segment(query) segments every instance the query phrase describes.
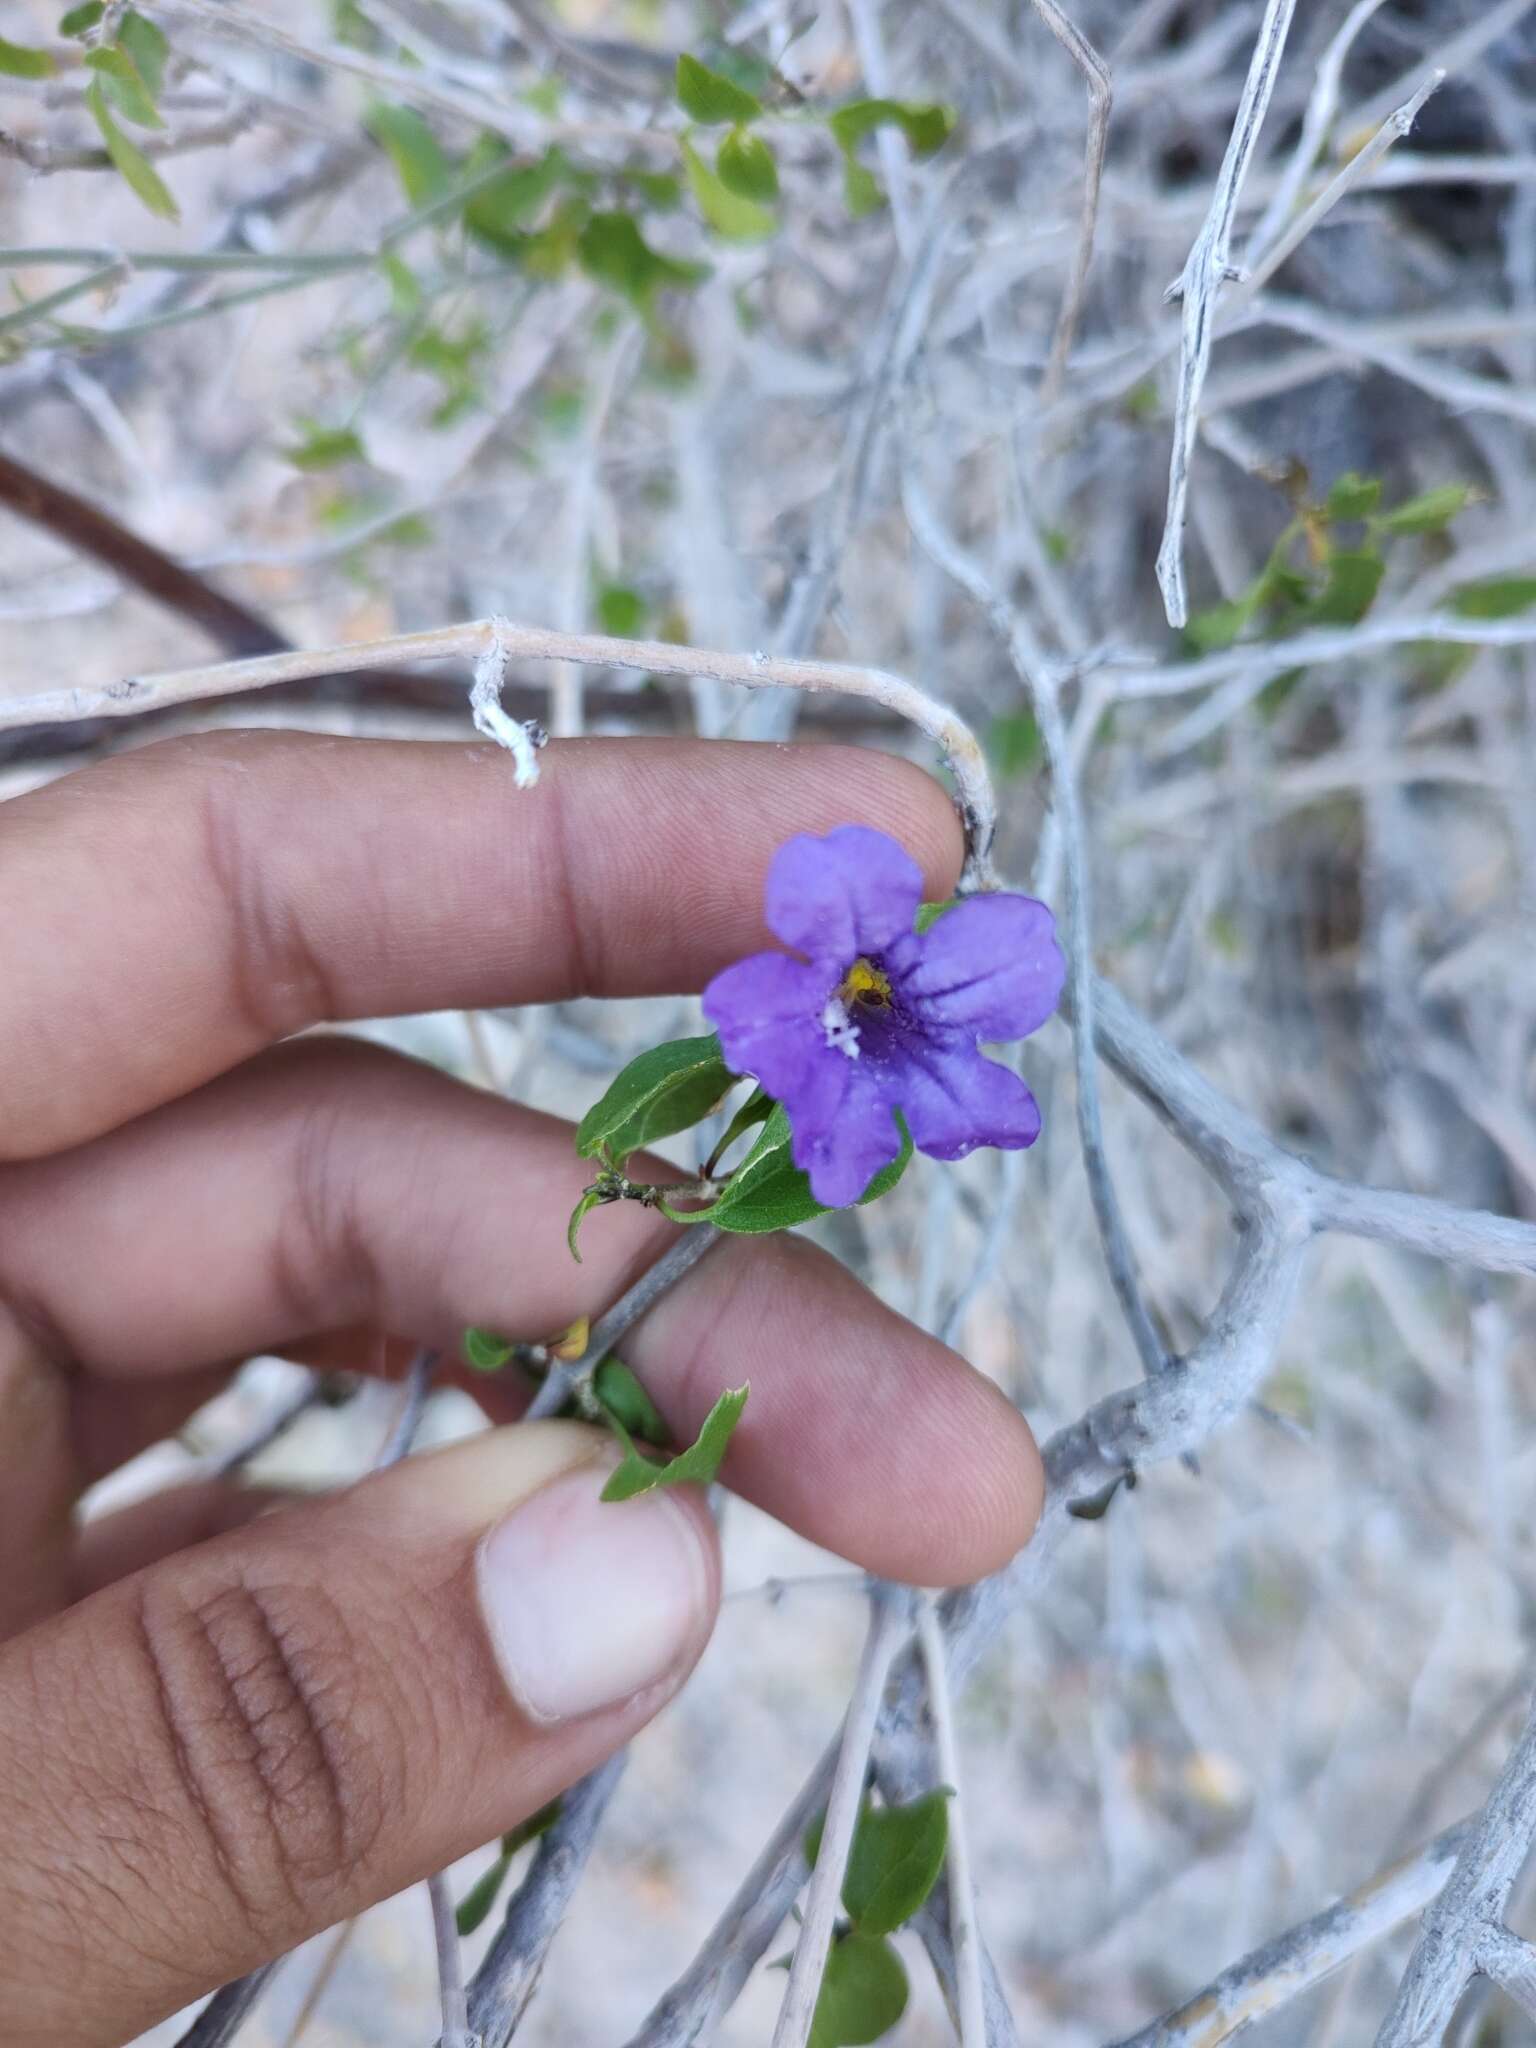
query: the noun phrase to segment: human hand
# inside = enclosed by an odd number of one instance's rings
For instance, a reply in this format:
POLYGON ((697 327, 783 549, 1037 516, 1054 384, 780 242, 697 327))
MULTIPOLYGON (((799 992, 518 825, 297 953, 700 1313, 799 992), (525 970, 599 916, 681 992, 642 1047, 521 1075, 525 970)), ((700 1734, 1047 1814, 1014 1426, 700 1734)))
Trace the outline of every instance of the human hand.
MULTIPOLYGON (((73 1508, 85 1487, 187 1419, 244 1356, 263 1351, 363 1369, 478 1324, 537 1337, 605 1308, 667 1245, 673 1227, 627 1204, 606 1212, 579 1268, 564 1254, 564 1222, 585 1176, 566 1125, 354 1040, 290 1037, 316 1022, 446 1007, 691 990, 758 943, 762 872, 785 836, 855 820, 898 833, 942 898, 959 870, 959 830, 939 788, 911 767, 861 750, 632 741, 556 743, 529 793, 494 750, 235 732, 126 754, 0 807, 0 1929, 0 2037, 14 2048, 102 2048, 503 1833, 631 1738, 681 1684, 707 1639, 719 1593, 715 1533, 702 1501, 682 1491, 599 1507, 607 1453, 597 1435, 567 1422, 499 1429, 321 1499, 275 1508, 253 1489, 196 1483, 76 1528, 73 1508)), ((1040 1463, 1023 1420, 991 1385, 803 1239, 722 1242, 635 1326, 624 1353, 683 1440, 728 1384, 754 1385, 722 1478, 817 1542, 880 1574, 938 1585, 996 1569, 1029 1537, 1040 1504, 1040 1463)), ((494 1420, 516 1414, 515 1388, 475 1383, 494 1420)))

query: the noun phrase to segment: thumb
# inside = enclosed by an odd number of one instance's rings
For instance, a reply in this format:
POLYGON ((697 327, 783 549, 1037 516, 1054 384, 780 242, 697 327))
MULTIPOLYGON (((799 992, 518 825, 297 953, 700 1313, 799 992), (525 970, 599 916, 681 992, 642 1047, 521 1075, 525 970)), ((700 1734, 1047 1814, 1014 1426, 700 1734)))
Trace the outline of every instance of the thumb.
POLYGON ((612 1506, 597 1499, 610 1464, 604 1441, 575 1424, 545 1423, 495 1432, 408 1462, 328 1500, 290 1508, 122 1580, 0 1648, 0 2039, 15 2048, 109 2048, 202 1994, 504 1833, 628 1740, 676 1689, 704 1646, 719 1596, 714 1529, 697 1495, 661 1492, 612 1506))

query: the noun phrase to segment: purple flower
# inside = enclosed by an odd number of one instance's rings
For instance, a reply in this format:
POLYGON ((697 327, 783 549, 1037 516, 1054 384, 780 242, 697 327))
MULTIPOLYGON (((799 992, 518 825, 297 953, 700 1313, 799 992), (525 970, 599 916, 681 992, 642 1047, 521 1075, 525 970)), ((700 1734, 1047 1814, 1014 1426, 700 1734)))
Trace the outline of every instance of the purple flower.
POLYGON ((1015 1073, 980 1054, 978 1043, 1016 1040, 1036 1030, 1056 1009, 1066 974, 1050 909, 1029 897, 1004 893, 972 896, 947 911, 920 937, 913 928, 923 889, 920 869, 898 843, 879 831, 849 824, 819 838, 801 834, 787 841, 772 858, 765 890, 766 921, 775 935, 800 956, 760 952, 722 971, 706 987, 702 1005, 732 1069, 752 1077, 784 1106, 792 1129, 792 1154, 818 1201, 833 1208, 851 1203, 900 1151, 899 1110, 918 1149, 941 1160, 956 1160, 983 1144, 1012 1149, 1032 1145, 1041 1127, 1037 1102, 1015 1073))

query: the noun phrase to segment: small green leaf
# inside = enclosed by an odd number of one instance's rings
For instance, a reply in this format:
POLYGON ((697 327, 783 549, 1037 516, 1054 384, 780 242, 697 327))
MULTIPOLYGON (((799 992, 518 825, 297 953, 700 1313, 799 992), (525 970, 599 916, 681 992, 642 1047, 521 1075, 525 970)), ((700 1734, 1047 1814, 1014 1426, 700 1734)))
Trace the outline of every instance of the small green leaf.
POLYGON ((357 432, 350 428, 327 428, 315 422, 302 422, 303 439, 282 449, 283 457, 296 468, 309 472, 332 468, 351 460, 366 460, 365 450, 357 432))
POLYGON ((47 50, 17 45, 0 36, 0 74, 34 80, 43 79, 52 76, 56 69, 55 59, 47 50))
POLYGON ((455 1916, 457 1931, 462 1938, 475 1932, 488 1916, 511 1868, 512 1857, 503 1851, 475 1883, 456 1908, 455 1916))
POLYGON ((937 1790, 899 1806, 866 1807, 856 1831, 843 1886, 843 1904, 861 1933, 888 1934, 909 1920, 925 1902, 943 1867, 947 1842, 947 1790, 937 1790))
POLYGON ((1192 653, 1201 654, 1223 651, 1233 645, 1247 628, 1253 617, 1255 606, 1248 598, 1223 602, 1192 614, 1184 629, 1185 642, 1192 653))
POLYGON ((910 1993, 905 1968, 895 1950, 885 1938, 852 1930, 837 1937, 830 1949, 808 2040, 808 2048, 860 2048, 879 2039, 901 2020, 910 1993))
POLYGON ((1472 494, 1471 486, 1452 484, 1426 491, 1373 518, 1371 524, 1376 532, 1396 535, 1420 534, 1441 531, 1463 510, 1472 494))
POLYGON ((844 106, 829 117, 828 127, 843 152, 850 152, 867 136, 882 126, 899 125, 914 153, 930 153, 941 146, 954 127, 953 111, 942 106, 899 102, 887 99, 867 99, 844 106))
POLYGON ((610 1416, 620 1423, 628 1433, 658 1447, 665 1446, 670 1440, 665 1422, 633 1372, 616 1357, 610 1355, 600 1362, 593 1373, 591 1383, 593 1394, 610 1416))
POLYGON ((677 59, 675 87, 678 102, 691 119, 705 126, 749 122, 762 113, 761 101, 718 72, 709 69, 689 54, 683 52, 677 59))
POLYGON ((1461 586, 1450 594, 1449 608, 1459 615, 1469 618, 1491 620, 1515 616, 1536 604, 1536 576, 1512 576, 1471 582, 1461 586))
POLYGON ((1357 551, 1334 550, 1329 557, 1327 579, 1323 589, 1306 609, 1305 622, 1320 624, 1353 624, 1363 618, 1376 597, 1385 567, 1384 559, 1373 549, 1357 551))
POLYGON ((379 266, 389 284, 392 307, 395 316, 402 321, 409 320, 421 311, 424 299, 421 283, 412 269, 394 250, 385 249, 379 256, 379 266))
POLYGON ((691 190, 708 225, 726 239, 748 241, 767 239, 777 231, 778 221, 772 209, 734 191, 708 165, 685 137, 680 144, 691 190))
POLYGON ((953 108, 934 103, 906 102, 877 98, 850 103, 830 115, 828 125, 842 152, 849 155, 865 137, 883 125, 900 126, 910 149, 918 156, 931 154, 943 146, 953 131, 957 119, 953 108))
POLYGON ((708 274, 706 266, 668 257, 649 247, 633 214, 620 210, 592 212, 575 241, 576 254, 588 275, 628 297, 641 312, 649 314, 656 291, 669 287, 692 287, 708 274))
POLYGON ((524 256, 528 239, 527 224, 545 200, 565 179, 571 167, 560 149, 552 147, 532 163, 514 164, 503 143, 488 136, 476 144, 464 166, 464 175, 470 178, 501 158, 507 158, 506 168, 475 192, 465 203, 463 217, 466 230, 485 246, 513 260, 524 256))
MULTIPOLYGON (((947 1801, 952 1795, 949 1787, 942 1787, 898 1806, 876 1806, 866 1798, 860 1812, 842 1887, 842 1904, 861 1933, 888 1934, 911 1918, 925 1902, 943 1867, 947 1844, 947 1801)), ((824 1810, 806 1831, 803 1847, 807 1862, 814 1866, 819 1854, 825 1820, 824 1810)))
POLYGON ((458 1934, 464 1938, 475 1932, 487 1917, 508 1874, 515 1856, 522 1847, 545 1832, 559 1815, 562 1801, 556 1799, 526 1820, 502 1839, 498 1856, 457 1907, 455 1916, 458 1934))
POLYGON ((774 153, 767 143, 744 128, 738 127, 731 130, 721 142, 716 159, 716 168, 722 183, 733 193, 749 200, 769 202, 778 197, 780 188, 774 153))
POLYGON ((573 1210, 568 1222, 567 1233, 568 1246, 572 1257, 577 1263, 582 1263, 578 1242, 580 1228, 588 1213, 605 1199, 601 1189, 590 1187, 584 1191, 573 1210))
POLYGON ((655 1464, 640 1455, 623 1425, 615 1419, 614 1426, 626 1448, 626 1458, 613 1472, 599 1497, 605 1502, 621 1501, 670 1485, 686 1483, 712 1484, 748 1398, 748 1385, 723 1394, 709 1412, 694 1444, 664 1464, 655 1464))
POLYGON ((919 935, 926 933, 946 912, 955 907, 960 899, 952 898, 942 902, 920 903, 914 919, 914 931, 919 935))
POLYGON ((136 195, 150 211, 163 218, 179 220, 179 212, 175 200, 146 157, 126 136, 113 120, 99 78, 92 80, 86 91, 86 105, 96 123, 113 164, 136 195))
POLYGON ((1367 477, 1351 470, 1338 477, 1328 492, 1326 508, 1331 517, 1338 520, 1362 520, 1377 511, 1382 491, 1381 479, 1367 477))
MULTIPOLYGON (((700 1215, 720 1228, 736 1234, 763 1234, 789 1228, 829 1212, 811 1194, 808 1177, 793 1164, 791 1153, 792 1132, 783 1106, 775 1104, 753 1149, 731 1177, 717 1201, 700 1215)), ((897 1117, 902 1146, 896 1158, 876 1174, 859 1200, 861 1205, 877 1199, 896 1185, 911 1159, 912 1143, 904 1123, 897 1117)))
POLYGON ((124 15, 117 33, 117 41, 127 53, 152 99, 156 99, 161 91, 169 50, 168 42, 160 27, 130 7, 124 15))
POLYGON ((637 638, 646 623, 647 605, 640 593, 629 586, 616 583, 604 583, 598 591, 596 598, 596 612, 603 633, 620 638, 637 638))
POLYGON ((513 1358, 515 1346, 491 1330, 476 1325, 465 1328, 462 1339, 462 1350, 466 1364, 477 1372, 492 1373, 502 1370, 513 1358))
POLYGON ((84 60, 86 66, 98 74, 94 83, 103 87, 124 117, 141 127, 161 130, 165 125, 156 107, 151 93, 133 61, 124 49, 113 45, 87 50, 84 60))
POLYGON ((414 208, 440 198, 455 182, 454 166, 424 118, 413 108, 381 101, 373 104, 365 115, 364 127, 390 156, 408 204, 414 208))
POLYGON ((647 1051, 628 1064, 581 1120, 576 1135, 576 1150, 585 1159, 605 1150, 618 1160, 650 1143, 692 1127, 716 1107, 737 1079, 721 1057, 718 1037, 710 1035, 674 1041, 647 1051))
POLYGON ((987 733, 987 748, 999 774, 1005 778, 1018 778, 1032 773, 1040 761, 1042 749, 1040 731, 1032 712, 1028 708, 994 718, 987 733))
POLYGON ((680 181, 671 173, 655 172, 642 169, 627 169, 621 174, 624 181, 634 187, 646 200, 652 210, 664 212, 674 210, 681 204, 682 188, 680 181))
POLYGON ((844 200, 850 216, 856 219, 863 218, 880 209, 885 203, 885 193, 877 177, 850 152, 844 159, 844 200))
POLYGON ((96 27, 101 21, 105 13, 105 0, 84 0, 84 4, 69 9, 60 19, 59 30, 62 35, 73 37, 79 36, 96 27))

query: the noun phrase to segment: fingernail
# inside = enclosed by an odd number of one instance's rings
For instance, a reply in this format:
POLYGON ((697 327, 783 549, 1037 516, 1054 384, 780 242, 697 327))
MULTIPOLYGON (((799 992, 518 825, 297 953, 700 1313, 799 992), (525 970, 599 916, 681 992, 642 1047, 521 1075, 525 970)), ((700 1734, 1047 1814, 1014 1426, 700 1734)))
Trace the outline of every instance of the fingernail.
POLYGON ((620 1703, 668 1678, 702 1638, 710 1615, 712 1571, 702 1532, 686 1506, 662 1492, 615 1504, 598 1499, 611 1467, 603 1461, 581 1467, 542 1488, 491 1531, 478 1554, 482 1609, 506 1680, 524 1711, 537 1722, 556 1722, 620 1703))

